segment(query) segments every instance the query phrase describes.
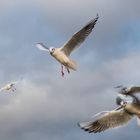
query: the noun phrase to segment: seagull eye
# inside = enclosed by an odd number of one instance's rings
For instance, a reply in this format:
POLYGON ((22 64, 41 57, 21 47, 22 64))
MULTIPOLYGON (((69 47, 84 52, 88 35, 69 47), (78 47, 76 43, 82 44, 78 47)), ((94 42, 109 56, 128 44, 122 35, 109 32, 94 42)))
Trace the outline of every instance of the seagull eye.
POLYGON ((55 48, 52 48, 51 52, 53 53, 55 50, 55 48))

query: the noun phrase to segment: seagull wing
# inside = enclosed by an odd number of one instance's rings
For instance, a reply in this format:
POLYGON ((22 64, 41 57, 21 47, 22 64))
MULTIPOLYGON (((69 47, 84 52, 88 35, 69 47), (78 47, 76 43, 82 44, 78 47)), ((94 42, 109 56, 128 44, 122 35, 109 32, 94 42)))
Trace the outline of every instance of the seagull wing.
POLYGON ((139 93, 140 91, 140 87, 138 86, 134 86, 132 87, 128 90, 128 94, 132 94, 139 93))
POLYGON ((6 89, 3 87, 1 89, 0 87, 0 92, 6 89))
POLYGON ((89 22, 86 26, 84 26, 81 30, 74 34, 70 40, 66 43, 62 49, 63 53, 64 52, 68 57, 72 51, 81 45, 81 42, 82 44, 87 37, 92 31, 92 30, 94 27, 99 17, 97 13, 97 17, 89 22))
POLYGON ((14 85, 19 83, 21 81, 12 81, 14 82, 10 82, 13 84, 14 84, 14 85))
POLYGON ((43 51, 45 51, 49 52, 49 48, 48 48, 42 43, 37 43, 36 46, 37 48, 43 51))
POLYGON ((115 86, 114 88, 123 88, 123 85, 117 85, 119 86, 115 86))
POLYGON ((127 95, 132 95, 133 94, 140 93, 140 86, 133 86, 129 88, 130 87, 125 87, 121 85, 114 87, 119 89, 119 93, 127 95))
POLYGON ((120 126, 125 124, 130 121, 133 116, 133 115, 130 114, 123 109, 118 109, 120 110, 114 110, 100 114, 99 115, 98 119, 97 117, 96 115, 97 120, 96 118, 96 120, 88 121, 90 122, 80 123, 79 126, 86 131, 90 132, 89 133, 93 132, 95 133, 104 131, 110 128, 112 128, 120 126))
POLYGON ((7 86, 6 84, 5 86, 4 86, 0 88, 0 92, 4 90, 6 90, 7 86))

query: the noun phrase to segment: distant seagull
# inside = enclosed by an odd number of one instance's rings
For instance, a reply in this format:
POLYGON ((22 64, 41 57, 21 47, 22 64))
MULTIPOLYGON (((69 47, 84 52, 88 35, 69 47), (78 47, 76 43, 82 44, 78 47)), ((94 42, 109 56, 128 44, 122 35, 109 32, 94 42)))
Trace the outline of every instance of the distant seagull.
POLYGON ((90 133, 95 133, 104 131, 110 128, 113 128, 121 126, 127 124, 135 115, 138 119, 139 121, 140 117, 140 103, 138 98, 136 97, 131 97, 131 101, 129 101, 123 99, 127 97, 126 96, 121 94, 122 95, 118 95, 118 98, 117 96, 116 101, 119 106, 117 109, 110 111, 104 111, 99 113, 94 116, 93 120, 86 122, 80 123, 78 124, 81 128, 82 129, 90 133))
POLYGON ((87 37, 92 31, 92 30, 94 27, 99 17, 97 13, 97 15, 96 18, 92 20, 85 26, 79 31, 73 35, 69 41, 61 47, 59 48, 49 47, 51 48, 46 47, 43 43, 37 43, 36 47, 40 49, 41 50, 49 52, 55 59, 61 63, 61 73, 63 77, 64 75, 63 66, 65 66, 67 70, 68 73, 70 73, 70 70, 68 69, 76 70, 77 66, 77 65, 74 61, 69 58, 70 55, 72 51, 79 47, 85 40, 87 37))
POLYGON ((16 89, 15 85, 20 82, 18 81, 13 81, 13 82, 6 84, 4 87, 0 88, 0 92, 3 91, 13 91, 13 93, 16 89))
POLYGON ((121 85, 116 87, 115 88, 119 89, 119 93, 126 95, 132 95, 138 93, 140 93, 140 86, 135 86, 125 87, 121 85))

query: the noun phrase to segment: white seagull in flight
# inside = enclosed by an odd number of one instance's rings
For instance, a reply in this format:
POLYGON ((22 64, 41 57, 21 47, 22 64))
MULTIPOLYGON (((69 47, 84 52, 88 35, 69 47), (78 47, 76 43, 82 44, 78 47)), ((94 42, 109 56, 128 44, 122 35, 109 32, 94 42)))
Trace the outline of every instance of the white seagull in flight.
POLYGON ((137 117, 138 121, 138 125, 139 125, 140 117, 140 101, 136 96, 132 96, 134 97, 128 95, 129 97, 129 101, 126 96, 122 94, 121 94, 116 98, 116 102, 119 106, 118 108, 110 111, 103 111, 95 115, 93 119, 87 122, 78 123, 78 126, 82 129, 90 133, 97 133, 102 132, 108 129, 113 128, 114 128, 127 124, 132 118, 137 117))
POLYGON ((19 81, 16 81, 9 83, 4 86, 0 88, 0 92, 3 91, 14 91, 12 92, 16 91, 16 88, 15 86, 18 82, 19 84, 19 81))
POLYGON ((36 47, 40 49, 41 50, 49 52, 55 59, 61 63, 61 72, 63 77, 64 75, 63 66, 65 66, 65 69, 66 67, 68 73, 70 73, 70 70, 68 69, 76 70, 77 66, 75 62, 69 58, 70 55, 72 51, 79 47, 85 40, 87 37, 92 31, 92 30, 94 27, 99 17, 97 13, 97 15, 96 18, 92 20, 79 31, 74 34, 68 42, 61 47, 57 48, 51 47, 50 48, 46 47, 43 43, 37 43, 36 47))

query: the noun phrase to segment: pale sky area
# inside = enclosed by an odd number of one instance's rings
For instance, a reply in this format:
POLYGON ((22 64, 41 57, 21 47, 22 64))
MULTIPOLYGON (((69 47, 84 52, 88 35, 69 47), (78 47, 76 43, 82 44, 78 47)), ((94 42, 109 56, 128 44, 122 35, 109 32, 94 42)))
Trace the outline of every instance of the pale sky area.
POLYGON ((21 83, 17 85, 17 91, 13 94, 9 94, 5 92, 1 92, 0 97, 0 139, 3 140, 110 140, 138 140, 140 136, 140 127, 138 126, 135 118, 126 126, 109 130, 98 134, 89 134, 80 129, 76 123, 91 119, 94 114, 104 110, 110 110, 116 108, 115 100, 117 93, 112 87, 122 84, 125 85, 140 85, 140 0, 20 0, 0 0, 0 85, 2 86, 11 81, 24 77, 21 83), (60 68, 60 64, 56 61, 48 54, 39 50, 35 47, 35 43, 42 42, 49 46, 60 47, 77 31, 92 19, 95 18, 97 13, 99 14, 99 19, 93 31, 81 47, 72 54, 70 57, 78 62, 79 67, 76 72, 72 71, 70 75, 66 73, 64 78, 61 77, 60 68))

